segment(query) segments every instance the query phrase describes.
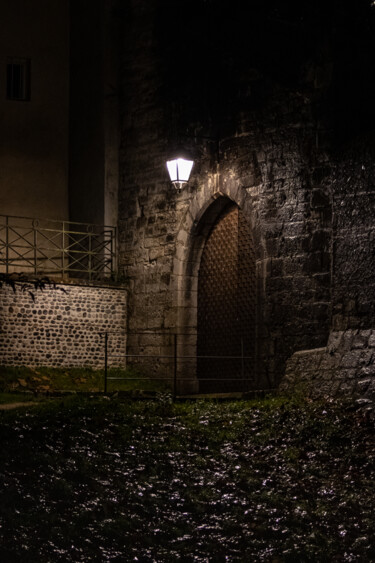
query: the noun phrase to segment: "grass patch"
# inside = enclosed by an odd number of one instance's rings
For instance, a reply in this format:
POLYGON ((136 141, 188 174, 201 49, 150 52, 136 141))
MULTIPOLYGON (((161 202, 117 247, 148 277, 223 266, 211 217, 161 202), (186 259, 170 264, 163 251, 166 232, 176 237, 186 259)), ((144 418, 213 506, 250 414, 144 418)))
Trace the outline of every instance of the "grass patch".
MULTIPOLYGON (((104 370, 94 370, 90 368, 60 368, 40 367, 36 368, 24 367, 10 367, 0 366, 0 392, 16 392, 29 391, 37 393, 47 393, 55 391, 70 391, 95 393, 104 391, 104 370)), ((112 368, 108 371, 107 392, 140 390, 149 391, 166 391, 166 384, 157 380, 149 380, 139 371, 133 368, 126 369, 112 368)))
POLYGON ((375 442, 374 425, 349 403, 306 402, 302 400, 277 398, 250 402, 227 402, 205 401, 172 403, 169 394, 161 394, 158 400, 137 402, 105 397, 64 397, 24 411, 0 412, 0 472, 3 482, 0 497, 0 559, 6 561, 134 561, 207 561, 371 561, 375 559, 375 520, 373 506, 375 495, 375 442))
POLYGON ((8 404, 22 402, 30 402, 34 401, 34 396, 32 395, 28 395, 24 393, 1 393, 0 391, 0 404, 8 404))

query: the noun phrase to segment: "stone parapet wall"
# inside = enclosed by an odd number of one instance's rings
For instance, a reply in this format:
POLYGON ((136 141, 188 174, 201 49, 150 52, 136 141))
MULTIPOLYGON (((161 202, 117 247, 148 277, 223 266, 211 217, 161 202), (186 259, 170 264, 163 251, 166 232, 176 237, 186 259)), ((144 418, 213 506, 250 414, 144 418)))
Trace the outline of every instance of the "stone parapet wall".
POLYGON ((285 375, 279 387, 280 393, 300 391, 313 397, 326 396, 333 396, 347 394, 375 399, 375 329, 370 330, 357 330, 335 331, 331 332, 327 347, 301 351, 294 353, 288 360, 285 375))
POLYGON ((91 367, 95 369, 104 368, 104 332, 108 332, 108 365, 113 366, 125 366, 126 340, 127 292, 122 288, 95 287, 79 285, 59 285, 56 289, 48 288, 42 292, 35 291, 33 300, 28 292, 18 290, 14 293, 9 287, 0 288, 0 365, 15 366, 91 367))

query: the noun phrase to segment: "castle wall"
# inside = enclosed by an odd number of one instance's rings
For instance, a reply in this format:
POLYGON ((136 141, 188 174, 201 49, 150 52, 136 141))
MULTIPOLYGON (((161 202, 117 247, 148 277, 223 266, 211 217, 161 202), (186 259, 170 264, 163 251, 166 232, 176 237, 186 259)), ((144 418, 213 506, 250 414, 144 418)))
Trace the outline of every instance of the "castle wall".
POLYGON ((327 346, 321 348, 309 349, 297 352, 288 359, 285 375, 281 382, 280 391, 287 392, 298 390, 313 397, 342 394, 364 397, 373 400, 375 396, 375 345, 374 330, 375 324, 374 305, 375 301, 374 260, 374 237, 375 195, 373 184, 374 172, 374 140, 372 135, 366 135, 361 138, 357 138, 336 157, 330 172, 323 181, 332 194, 332 324, 327 346))
POLYGON ((208 67, 204 77, 204 57, 193 62, 183 47, 180 67, 168 77, 177 56, 163 38, 162 18, 155 16, 153 5, 132 2, 130 27, 124 27, 121 106, 122 110, 121 179, 119 201, 120 266, 129 278, 129 332, 141 330, 175 330, 190 333, 181 347, 194 354, 197 325, 197 285, 200 255, 205 241, 204 212, 222 196, 235 202, 245 214, 254 235, 257 273, 257 359, 262 387, 275 386, 282 375, 286 360, 295 350, 325 345, 329 334, 331 307, 331 267, 332 203, 329 189, 321 182, 332 166, 324 147, 325 133, 314 117, 314 104, 321 91, 312 84, 305 86, 311 98, 265 79, 253 68, 248 69, 247 81, 239 86, 237 77, 231 92, 225 74, 217 75, 208 67), (179 194, 170 184, 165 166, 172 146, 181 142, 190 150, 195 160, 191 181, 179 194), (182 66, 187 77, 179 87, 174 85, 182 78, 182 66), (211 107, 206 106, 208 94, 214 94, 211 107), (134 41, 141 28, 142 42, 134 41), (216 88, 223 88, 219 97, 216 88))
MULTIPOLYGON (((374 236, 374 89, 375 55, 371 5, 345 6, 330 2, 273 5, 258 3, 251 6, 252 18, 243 18, 242 2, 233 1, 230 13, 225 2, 134 0, 96 0, 86 18, 86 2, 76 1, 69 15, 66 1, 18 3, 24 17, 18 19, 14 7, 2 7, 1 63, 5 69, 8 55, 31 58, 31 100, 23 102, 0 99, 2 124, 0 191, 0 213, 68 218, 68 151, 70 156, 70 219, 116 223, 118 199, 119 223, 119 274, 127 279, 129 288, 127 324, 129 352, 141 346, 146 354, 170 355, 171 335, 178 331, 178 354, 191 356, 186 375, 194 373, 197 330, 197 297, 200 260, 206 239, 225 202, 236 203, 250 226, 254 243, 257 287, 256 336, 257 373, 262 387, 274 387, 282 378, 286 365, 290 376, 295 354, 320 355, 333 334, 350 331, 372 331, 375 325, 374 236), (190 153, 195 162, 190 183, 179 193, 170 185, 165 164, 180 145, 190 153), (177 36, 183 23, 184 37, 177 36), (145 339, 139 332, 150 331, 145 339)), ((17 308, 17 319, 27 320, 26 301, 22 313, 17 308)), ((5 93, 4 72, 0 77, 0 86, 5 93)), ((72 299, 79 299, 78 293, 70 286, 72 299)), ((48 360, 46 351, 41 351, 43 362, 48 360)), ((93 289, 87 302, 96 297, 93 289)))
POLYGON ((42 291, 33 291, 34 301, 27 290, 23 292, 19 289, 14 293, 11 288, 4 286, 0 290, 0 365, 15 366, 90 367, 96 369, 104 369, 104 332, 108 332, 108 354, 109 366, 124 366, 126 349, 126 291, 118 288, 98 287, 59 284, 56 289, 48 288, 42 291))
POLYGON ((327 346, 322 348, 302 351, 294 353, 288 360, 285 375, 280 386, 280 392, 287 393, 296 391, 313 398, 328 396, 346 395, 374 400, 375 396, 375 330, 348 329, 344 331, 331 331, 327 346))
POLYGON ((375 207, 375 140, 374 135, 370 134, 354 140, 338 158, 330 180, 332 188, 333 200, 333 242, 332 246, 333 260, 332 283, 334 289, 332 307, 333 316, 332 321, 332 330, 343 331, 350 329, 366 330, 375 328, 375 279, 374 275, 375 207))

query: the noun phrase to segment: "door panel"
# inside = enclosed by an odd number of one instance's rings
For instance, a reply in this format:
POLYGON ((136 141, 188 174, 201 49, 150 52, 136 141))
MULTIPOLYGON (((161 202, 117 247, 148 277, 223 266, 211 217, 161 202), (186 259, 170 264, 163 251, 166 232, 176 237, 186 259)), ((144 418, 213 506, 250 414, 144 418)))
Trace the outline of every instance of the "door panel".
POLYGON ((207 239, 202 255, 199 273, 198 288, 198 374, 201 392, 222 392, 244 390, 251 388, 254 374, 255 316, 256 307, 255 260, 250 227, 242 213, 236 205, 231 205, 222 212, 207 239), (214 356, 214 358, 202 358, 202 356, 214 356), (229 355, 233 358, 223 358, 229 355), (233 356, 240 357, 235 360, 233 356))

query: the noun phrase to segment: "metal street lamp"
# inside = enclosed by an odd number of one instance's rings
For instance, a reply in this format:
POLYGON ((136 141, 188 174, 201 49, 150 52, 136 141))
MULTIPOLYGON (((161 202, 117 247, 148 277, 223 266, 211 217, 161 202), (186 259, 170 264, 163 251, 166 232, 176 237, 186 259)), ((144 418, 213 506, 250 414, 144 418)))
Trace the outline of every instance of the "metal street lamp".
POLYGON ((183 158, 178 158, 171 160, 166 163, 170 178, 172 183, 178 191, 188 182, 190 175, 194 162, 183 158))

